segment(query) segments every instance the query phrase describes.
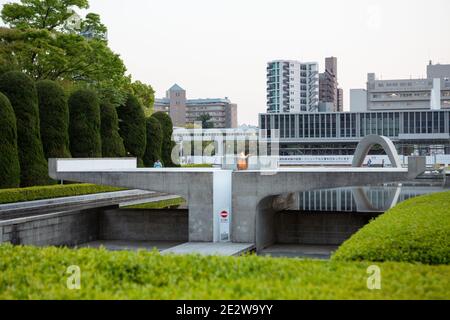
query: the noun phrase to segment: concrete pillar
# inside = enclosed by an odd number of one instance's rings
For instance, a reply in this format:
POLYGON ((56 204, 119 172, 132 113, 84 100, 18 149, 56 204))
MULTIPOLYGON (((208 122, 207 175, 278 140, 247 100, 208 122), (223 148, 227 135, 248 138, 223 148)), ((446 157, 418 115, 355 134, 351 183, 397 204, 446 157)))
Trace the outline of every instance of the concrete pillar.
POLYGON ((424 156, 411 156, 409 157, 408 158, 408 177, 412 179, 420 175, 425 172, 426 168, 426 157, 424 156))

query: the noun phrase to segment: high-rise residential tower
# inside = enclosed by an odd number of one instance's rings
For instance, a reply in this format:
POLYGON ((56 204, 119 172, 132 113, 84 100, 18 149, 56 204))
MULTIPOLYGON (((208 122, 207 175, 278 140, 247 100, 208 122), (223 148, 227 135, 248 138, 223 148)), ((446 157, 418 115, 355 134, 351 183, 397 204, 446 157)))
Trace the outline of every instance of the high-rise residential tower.
POLYGON ((291 60, 276 60, 268 63, 267 70, 267 112, 272 113, 288 113, 309 112, 318 111, 319 101, 319 85, 318 64, 314 62, 305 63, 291 60))

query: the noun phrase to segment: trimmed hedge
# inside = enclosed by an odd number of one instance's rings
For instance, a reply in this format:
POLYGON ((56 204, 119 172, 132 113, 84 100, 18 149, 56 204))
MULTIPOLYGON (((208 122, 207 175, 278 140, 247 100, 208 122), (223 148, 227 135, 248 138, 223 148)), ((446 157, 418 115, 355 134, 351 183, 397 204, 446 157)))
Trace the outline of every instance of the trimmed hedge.
POLYGON ((36 83, 39 101, 40 123, 40 129, 43 147, 46 158, 70 158, 71 156, 69 149, 69 110, 66 96, 62 87, 54 81, 47 80, 43 80, 36 83))
POLYGON ((186 203, 186 201, 181 197, 177 197, 179 198, 176 198, 164 200, 139 204, 125 207, 127 209, 163 209, 173 207, 177 207, 181 205, 186 203))
POLYGON ((103 157, 124 157, 126 153, 123 141, 119 133, 119 125, 117 112, 114 106, 107 102, 103 102, 100 104, 101 114, 101 129, 102 149, 102 153, 103 157))
POLYGON ((213 165, 211 164, 184 164, 186 165, 182 165, 181 167, 186 168, 213 168, 213 165))
POLYGON ((102 152, 100 126, 101 119, 99 101, 96 92, 90 89, 80 89, 71 94, 69 100, 70 122, 69 128, 70 142, 70 149, 71 153, 74 158, 91 158, 102 157, 102 152))
POLYGON ((442 192, 413 198, 403 202, 379 217, 370 223, 355 234, 340 247, 332 257, 335 261, 350 260, 391 261, 419 262, 429 264, 450 264, 450 192, 442 192))
POLYGON ((146 119, 146 128, 147 140, 146 149, 143 160, 145 166, 149 167, 153 167, 154 163, 158 160, 161 160, 161 156, 162 144, 163 135, 161 126, 159 122, 156 118, 151 117, 146 119))
POLYGON ((45 158, 40 133, 40 127, 37 91, 33 80, 25 74, 15 71, 4 73, 0 78, 0 92, 3 92, 8 98, 15 112, 18 138, 18 150, 20 165, 20 185, 24 187, 29 186, 48 184, 49 182, 47 162, 45 158))
POLYGON ((146 125, 144 111, 137 98, 132 95, 128 95, 126 103, 118 107, 117 111, 119 119, 120 134, 123 139, 126 151, 131 156, 138 158, 138 166, 142 166, 144 161, 142 161, 146 148, 146 125))
POLYGON ((434 266, 399 263, 378 263, 382 273, 382 290, 368 290, 367 285, 369 263, 347 262, 334 262, 250 256, 244 257, 234 257, 167 255, 161 255, 156 252, 107 251, 103 249, 82 249, 78 250, 51 247, 43 248, 5 245, 0 245, 0 299, 178 299, 378 299, 450 299, 449 279, 450 266, 434 266), (68 266, 79 266, 81 290, 70 290, 67 286, 73 273, 68 273, 68 266))
POLYGON ((17 135, 16 118, 12 107, 7 97, 0 92, 0 188, 6 188, 19 187, 20 183, 20 169, 17 142, 17 135))
POLYGON ((63 197, 83 195, 99 193, 119 191, 124 189, 114 187, 89 184, 69 184, 67 185, 59 185, 43 186, 23 188, 4 189, 0 190, 0 204, 30 201, 63 197))
POLYGON ((162 163, 167 167, 172 167, 176 165, 172 162, 171 154, 175 143, 172 139, 173 128, 173 124, 170 116, 165 113, 160 111, 153 114, 152 117, 157 119, 161 126, 163 134, 162 147, 162 163))

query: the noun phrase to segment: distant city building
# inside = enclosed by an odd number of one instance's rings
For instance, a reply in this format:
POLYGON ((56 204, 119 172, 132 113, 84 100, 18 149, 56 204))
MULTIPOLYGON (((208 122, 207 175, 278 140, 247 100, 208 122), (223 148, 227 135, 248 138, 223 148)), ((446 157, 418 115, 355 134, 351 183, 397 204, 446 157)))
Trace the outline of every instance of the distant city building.
MULTIPOLYGON (((418 109, 423 110, 433 110, 446 109, 450 108, 450 65, 432 64, 430 60, 430 63, 427 67, 427 79, 421 79, 382 80, 376 79, 375 73, 369 73, 367 80, 367 111, 388 110, 414 110, 418 109)), ((352 110, 361 108, 355 106, 351 106, 352 110)), ((355 90, 354 94, 359 94, 355 90)))
POLYGON ((186 99, 186 91, 175 83, 166 93, 166 97, 161 99, 155 99, 154 108, 155 112, 162 111, 169 114, 175 127, 183 127, 187 124, 192 124, 196 121, 204 114, 210 115, 210 121, 214 128, 237 128, 237 105, 232 103, 227 97, 223 98, 207 99, 186 99))
POLYGON ((319 74, 319 97, 320 103, 331 103, 333 107, 330 111, 336 112, 343 111, 343 90, 338 87, 337 57, 326 57, 325 60, 325 68, 324 72, 319 74))
MULTIPOLYGON (((263 139, 279 132, 279 145, 280 155, 287 156, 312 155, 353 155, 357 145, 361 138, 371 134, 382 135, 390 138, 396 146, 400 155, 409 155, 413 154, 422 155, 450 154, 450 110, 434 110, 422 111, 414 110, 406 111, 398 111, 342 112, 300 113, 272 114, 268 113, 259 115, 259 126, 261 130, 260 137, 263 139)), ((373 150, 371 153, 375 154, 383 150, 373 150)))
POLYGON ((350 89, 350 112, 363 112, 367 111, 367 90, 365 89, 350 89))
POLYGON ((332 111, 337 111, 338 103, 338 96, 337 67, 337 57, 327 57, 325 60, 325 68, 324 72, 319 74, 319 99, 321 103, 332 103, 333 107, 332 111))
POLYGON ((267 70, 267 113, 290 113, 318 111, 319 103, 319 81, 318 64, 315 62, 303 63, 298 61, 286 60, 276 60, 268 63, 267 70))
POLYGON ((338 88, 337 91, 337 112, 343 112, 344 110, 344 92, 342 88, 338 88))

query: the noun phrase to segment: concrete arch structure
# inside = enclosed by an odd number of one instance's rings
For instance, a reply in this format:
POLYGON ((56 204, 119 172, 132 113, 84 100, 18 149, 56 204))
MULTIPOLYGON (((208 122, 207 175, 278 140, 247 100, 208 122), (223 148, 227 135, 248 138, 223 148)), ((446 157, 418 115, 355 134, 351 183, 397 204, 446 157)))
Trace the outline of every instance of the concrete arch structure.
POLYGON ((376 145, 380 145, 384 150, 388 156, 391 163, 392 167, 401 168, 401 164, 399 156, 394 144, 390 139, 384 136, 374 135, 368 135, 361 140, 356 149, 353 159, 352 166, 355 167, 362 167, 365 159, 372 147, 376 145))
POLYGON ((389 154, 395 167, 391 168, 332 167, 282 168, 270 170, 254 170, 236 171, 211 168, 165 168, 161 169, 145 168, 136 168, 136 159, 49 159, 49 176, 57 180, 75 181, 168 193, 182 196, 188 201, 189 213, 189 240, 201 242, 220 241, 219 214, 224 209, 231 214, 231 240, 235 242, 256 244, 258 250, 272 242, 271 221, 274 214, 293 199, 290 193, 318 189, 326 189, 355 186, 368 186, 391 182, 400 182, 415 178, 425 171, 425 157, 409 157, 408 168, 401 168, 394 145, 385 137, 373 137, 369 136, 358 149, 360 153, 355 164, 361 165, 365 155, 373 144, 381 144, 389 154))

